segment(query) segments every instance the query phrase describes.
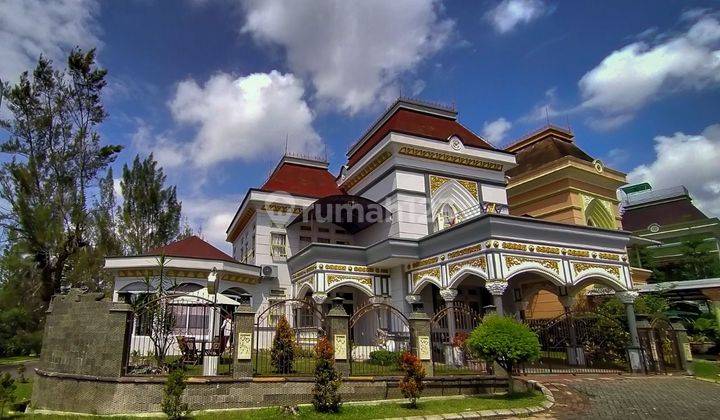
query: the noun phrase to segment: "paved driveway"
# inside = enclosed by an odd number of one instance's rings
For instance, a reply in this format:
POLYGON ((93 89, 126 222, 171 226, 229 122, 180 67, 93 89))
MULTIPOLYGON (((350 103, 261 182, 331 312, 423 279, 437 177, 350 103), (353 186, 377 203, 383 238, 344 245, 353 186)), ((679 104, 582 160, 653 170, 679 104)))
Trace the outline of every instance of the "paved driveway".
POLYGON ((544 384, 555 394, 556 405, 548 412, 536 418, 577 419, 677 419, 683 420, 720 418, 720 385, 681 376, 607 376, 585 377, 535 377, 544 384))

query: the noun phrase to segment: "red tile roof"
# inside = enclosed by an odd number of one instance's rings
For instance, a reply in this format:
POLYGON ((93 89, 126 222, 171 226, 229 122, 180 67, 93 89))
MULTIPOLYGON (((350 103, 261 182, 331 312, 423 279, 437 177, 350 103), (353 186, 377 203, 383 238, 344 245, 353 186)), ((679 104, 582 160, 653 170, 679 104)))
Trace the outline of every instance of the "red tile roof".
POLYGON ((319 198, 334 195, 344 194, 338 187, 334 176, 325 168, 315 166, 305 165, 287 162, 282 162, 260 189, 264 191, 279 192, 285 192, 291 194, 319 198))
POLYGON ((394 132, 412 135, 443 141, 448 141, 454 135, 460 138, 464 145, 479 148, 495 150, 493 146, 460 124, 455 118, 438 116, 399 107, 388 120, 384 123, 353 153, 349 155, 348 165, 351 166, 355 164, 383 139, 390 132, 394 132))
POLYGON ((203 240, 197 236, 194 235, 189 237, 169 244, 164 246, 155 248, 147 251, 145 255, 160 255, 164 254, 165 256, 174 257, 196 258, 201 259, 226 261, 231 262, 238 262, 235 259, 203 240))

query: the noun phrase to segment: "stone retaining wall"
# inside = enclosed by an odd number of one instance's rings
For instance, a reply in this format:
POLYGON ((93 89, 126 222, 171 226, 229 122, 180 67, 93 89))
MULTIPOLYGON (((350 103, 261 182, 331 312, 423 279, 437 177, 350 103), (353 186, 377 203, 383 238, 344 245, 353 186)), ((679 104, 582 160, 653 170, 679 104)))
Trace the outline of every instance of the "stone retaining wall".
MULTIPOLYGON (((114 414, 160 412, 164 377, 122 377, 118 378, 65 374, 37 370, 31 409, 94 414, 114 414)), ((312 402, 313 378, 245 378, 239 379, 215 378, 190 378, 183 398, 189 405, 190 410, 224 409, 292 405, 312 402)), ((484 394, 507 390, 507 380, 485 376, 427 377, 424 396, 484 394)), ((403 398, 398 387, 398 378, 348 378, 341 384, 340 391, 344 401, 359 401, 403 398)))

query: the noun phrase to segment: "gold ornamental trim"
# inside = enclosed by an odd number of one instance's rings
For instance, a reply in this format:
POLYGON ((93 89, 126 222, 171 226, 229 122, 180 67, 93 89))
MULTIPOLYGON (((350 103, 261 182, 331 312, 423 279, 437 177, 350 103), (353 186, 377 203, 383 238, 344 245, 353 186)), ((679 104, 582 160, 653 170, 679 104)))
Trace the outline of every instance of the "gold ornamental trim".
POLYGON ((519 243, 509 242, 503 242, 502 247, 505 249, 516 250, 523 251, 527 251, 528 247, 527 245, 519 243))
POLYGON ((431 277, 440 280, 441 276, 439 267, 429 269, 416 272, 412 274, 412 280, 413 284, 417 284, 422 278, 427 277, 431 277))
POLYGON ((308 266, 294 273, 293 272, 292 278, 295 279, 303 277, 308 274, 316 270, 316 264, 312 264, 308 266))
POLYGON ((431 174, 429 178, 430 190, 430 196, 433 197, 439 188, 440 188, 446 183, 450 181, 450 178, 432 175, 431 174))
POLYGON ((599 258, 609 260, 619 261, 620 260, 620 256, 616 254, 601 252, 597 255, 599 255, 599 258))
POLYGON ((414 269, 424 267, 433 264, 437 263, 439 261, 439 257, 431 257, 412 263, 411 265, 412 269, 414 269))
POLYGON ((610 265, 594 263, 576 262, 571 264, 576 275, 578 275, 586 271, 593 269, 599 269, 605 271, 613 276, 618 279, 620 278, 620 271, 619 267, 610 265))
POLYGON ((546 246, 538 246, 534 249, 539 253, 556 254, 560 254, 560 248, 556 247, 546 246))
POLYGON ((448 264, 448 269, 449 277, 451 278, 461 270, 466 267, 472 267, 479 268, 483 271, 487 272, 487 262, 485 256, 481 256, 471 259, 448 264))
POLYGON ((479 200, 479 198, 478 187, 477 182, 466 180, 457 180, 460 185, 464 187, 472 196, 479 200))
POLYGON ((326 276, 327 284, 330 285, 338 282, 347 281, 355 282, 366 286, 372 289, 372 277, 366 276, 353 276, 343 275, 331 274, 326 276))
POLYGON ((568 249, 566 251, 567 256, 568 255, 578 257, 585 257, 589 258, 590 256, 590 252, 586 250, 568 249))
POLYGON ((482 250, 482 246, 481 244, 477 244, 477 245, 470 246, 468 247, 453 251, 448 253, 448 258, 451 259, 459 257, 478 252, 482 250))
POLYGON ((303 209, 301 207, 297 207, 288 205, 272 203, 270 204, 265 204, 260 208, 265 211, 277 213, 284 213, 301 214, 303 209))
POLYGON ((505 259, 505 266, 509 269, 515 266, 520 265, 524 263, 535 263, 539 264, 543 267, 553 271, 558 274, 560 273, 559 262, 554 260, 550 260, 541 258, 537 258, 520 256, 507 256, 505 259))
POLYGON ((343 185, 346 190, 351 188, 359 183, 363 179, 371 173, 384 162, 392 156, 392 153, 388 151, 385 151, 378 156, 365 166, 357 173, 348 179, 343 185))
POLYGON ((478 187, 477 182, 474 181, 458 179, 434 175, 430 175, 429 180, 430 192, 430 196, 433 197, 437 191, 444 185, 448 182, 454 180, 476 199, 479 199, 478 187))
POLYGON ((441 152, 423 149, 407 146, 402 146, 399 151, 400 154, 432 160, 456 164, 470 167, 490 170, 499 172, 503 170, 503 166, 504 165, 466 156, 456 156, 441 152))
POLYGON ((349 267, 345 265, 333 264, 325 264, 324 270, 328 270, 345 271, 349 271, 348 268, 349 267))

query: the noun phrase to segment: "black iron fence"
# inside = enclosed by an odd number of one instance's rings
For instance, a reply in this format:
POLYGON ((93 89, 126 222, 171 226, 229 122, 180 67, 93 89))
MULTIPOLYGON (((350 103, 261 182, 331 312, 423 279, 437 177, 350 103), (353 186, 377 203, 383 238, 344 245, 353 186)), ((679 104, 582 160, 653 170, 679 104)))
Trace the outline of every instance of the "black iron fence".
POLYGON ((349 358, 351 374, 361 376, 376 375, 385 376, 401 374, 399 367, 399 360, 402 353, 411 350, 410 330, 408 318, 395 307, 382 303, 371 303, 357 310, 350 319, 348 324, 350 335, 350 353, 349 358))
POLYGON ((467 348, 466 341, 470 334, 482 321, 482 317, 473 309, 465 304, 457 303, 451 303, 446 306, 439 308, 431 319, 431 342, 433 366, 435 375, 452 374, 471 374, 492 373, 492 364, 475 357, 467 348))
POLYGON ((270 376, 286 376, 290 375, 311 376, 315 367, 314 356, 314 349, 318 341, 326 333, 326 325, 324 316, 311 301, 292 299, 287 299, 272 303, 256 317, 254 328, 254 346, 252 354, 252 359, 255 375, 270 376))
POLYGON ((519 368, 525 373, 616 373, 630 370, 627 348, 630 341, 630 334, 623 320, 610 317, 600 313, 588 311, 570 311, 553 319, 527 320, 527 324, 538 336, 541 346, 541 357, 536 361, 524 364, 519 368))
POLYGON ((138 295, 133 303, 135 309, 129 319, 126 355, 126 374, 131 375, 145 375, 164 374, 175 368, 182 368, 191 376, 209 376, 230 374, 232 369, 232 341, 234 329, 232 314, 233 305, 225 305, 196 294, 180 294, 173 293, 160 296, 152 294, 138 295))

